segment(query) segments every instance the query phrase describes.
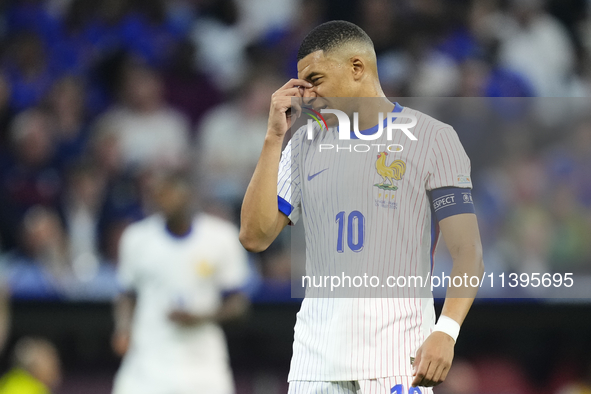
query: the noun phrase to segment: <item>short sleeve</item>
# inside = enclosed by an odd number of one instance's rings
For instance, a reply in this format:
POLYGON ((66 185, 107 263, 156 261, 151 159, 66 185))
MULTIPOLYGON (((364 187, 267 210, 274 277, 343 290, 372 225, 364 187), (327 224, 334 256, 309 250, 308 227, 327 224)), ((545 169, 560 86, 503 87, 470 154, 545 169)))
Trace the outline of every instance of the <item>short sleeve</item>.
POLYGON ((238 290, 244 286, 249 276, 248 256, 246 252, 239 241, 238 234, 238 229, 228 224, 228 228, 218 232, 220 239, 223 249, 216 274, 216 279, 220 290, 224 292, 238 290))
POLYGON ((430 159, 430 169, 426 185, 426 189, 430 191, 436 189, 446 187, 472 188, 471 175, 470 173, 471 169, 470 161, 454 129, 449 127, 440 130, 433 141, 430 159))
POLYGON ((137 261, 137 256, 140 245, 137 244, 137 239, 134 235, 133 229, 129 227, 122 234, 119 244, 117 275, 118 282, 123 291, 133 291, 137 290, 139 271, 139 265, 137 261))
POLYGON ((300 139, 297 133, 288 143, 282 154, 279 166, 278 183, 277 187, 278 201, 278 209, 289 218, 292 224, 297 223, 301 214, 301 182, 299 164, 299 144, 300 139))

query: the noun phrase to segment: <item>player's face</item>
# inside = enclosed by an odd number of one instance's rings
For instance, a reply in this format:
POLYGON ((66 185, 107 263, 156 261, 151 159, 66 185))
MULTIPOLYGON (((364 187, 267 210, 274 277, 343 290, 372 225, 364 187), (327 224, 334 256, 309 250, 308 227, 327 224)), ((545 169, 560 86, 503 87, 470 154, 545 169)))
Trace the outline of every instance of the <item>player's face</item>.
POLYGON ((165 217, 169 218, 184 214, 187 210, 189 202, 189 196, 188 187, 182 183, 162 181, 155 186, 154 199, 159 209, 164 215, 165 217))
MULTIPOLYGON (((325 56, 324 51, 317 51, 310 54, 298 62, 298 78, 309 82, 314 86, 304 89, 304 105, 308 105, 319 112, 323 108, 338 109, 348 114, 353 110, 347 107, 353 104, 353 100, 331 100, 331 98, 346 97, 359 97, 359 83, 355 80, 354 73, 354 68, 348 59, 342 57, 338 52, 325 56)), ((326 122, 331 126, 336 125, 338 121, 335 115, 325 115, 326 122)))
MULTIPOLYGON (((355 80, 352 65, 345 59, 340 58, 338 54, 325 56, 323 51, 316 51, 301 59, 298 63, 298 78, 309 82, 314 86, 304 89, 304 103, 308 104, 317 110, 328 107, 335 108, 334 103, 331 103, 330 98, 346 97, 354 97, 358 96, 358 85, 355 80)), ((347 109, 339 108, 340 109, 347 112, 347 109)))

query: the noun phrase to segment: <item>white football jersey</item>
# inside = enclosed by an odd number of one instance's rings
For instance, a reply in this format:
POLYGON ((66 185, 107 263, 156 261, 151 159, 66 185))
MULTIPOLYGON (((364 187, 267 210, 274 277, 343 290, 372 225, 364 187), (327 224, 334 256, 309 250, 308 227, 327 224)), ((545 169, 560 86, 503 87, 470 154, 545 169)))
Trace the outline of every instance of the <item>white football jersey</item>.
MULTIPOLYGON (((471 188, 470 162, 453 128, 422 113, 396 104, 394 112, 417 117, 417 125, 409 131, 418 139, 414 142, 398 129, 388 141, 386 130, 376 141, 339 140, 336 127, 316 132, 312 140, 308 139, 305 127, 296 132, 284 150, 279 167, 278 188, 279 209, 286 214, 294 225, 301 217, 305 231, 306 243, 306 276, 342 275, 343 267, 349 267, 347 273, 402 277, 419 276, 427 278, 432 269, 432 261, 439 231, 433 214, 429 197, 429 190, 445 187, 471 188)), ((412 375, 411 359, 434 327, 435 317, 431 293, 404 289, 395 297, 384 296, 371 287, 360 297, 331 297, 330 289, 320 289, 308 287, 297 318, 289 381, 348 381, 412 375)), ((395 118, 394 123, 409 123, 407 118, 395 118)), ((375 134, 377 126, 361 134, 375 134)))
POLYGON ((248 275, 247 255, 238 240, 238 230, 233 225, 212 216, 201 214, 194 219, 191 232, 183 237, 174 236, 166 228, 164 218, 156 214, 129 226, 121 237, 118 275, 124 289, 137 292, 137 301, 133 320, 130 349, 125 356, 115 382, 114 394, 138 393, 147 394, 204 392, 226 394, 234 392, 225 339, 222 329, 216 324, 210 322, 190 327, 183 327, 169 320, 168 315, 173 309, 183 309, 199 315, 215 313, 222 303, 223 292, 236 290, 243 286, 248 275))

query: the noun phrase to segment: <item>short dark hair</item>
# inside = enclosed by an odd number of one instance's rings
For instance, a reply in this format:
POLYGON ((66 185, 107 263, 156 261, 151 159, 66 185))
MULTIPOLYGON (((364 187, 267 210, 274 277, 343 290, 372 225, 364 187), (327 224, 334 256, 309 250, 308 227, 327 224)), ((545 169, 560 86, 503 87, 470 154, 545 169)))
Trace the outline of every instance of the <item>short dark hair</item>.
POLYGON ((302 59, 311 53, 320 50, 327 52, 349 42, 359 42, 367 44, 373 48, 373 42, 363 29, 353 23, 341 20, 337 20, 324 23, 313 29, 304 39, 299 49, 297 57, 298 61, 302 59))

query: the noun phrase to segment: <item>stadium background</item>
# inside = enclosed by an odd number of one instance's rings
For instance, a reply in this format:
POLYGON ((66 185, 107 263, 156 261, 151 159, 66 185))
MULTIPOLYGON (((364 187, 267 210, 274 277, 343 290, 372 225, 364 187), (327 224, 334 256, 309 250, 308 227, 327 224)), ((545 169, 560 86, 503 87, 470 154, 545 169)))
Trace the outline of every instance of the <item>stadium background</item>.
MULTIPOLYGON (((325 20, 344 19, 360 24, 375 42, 382 82, 388 97, 407 97, 580 97, 591 97, 591 2, 583 0, 390 0, 19 0, 0 3, 0 267, 10 309, 6 320, 10 328, 0 361, 1 371, 8 370, 15 341, 24 336, 41 336, 56 344, 62 364, 62 383, 55 393, 107 394, 119 361, 109 348, 112 323, 110 301, 117 291, 115 276, 117 240, 124 226, 151 211, 146 191, 153 168, 169 165, 192 168, 200 207, 237 223, 240 201, 255 166, 264 135, 270 94, 295 74, 297 45, 308 31, 325 20)), ((591 275, 591 121, 555 132, 533 127, 525 131, 513 128, 483 129, 477 125, 457 129, 472 161, 476 203, 488 258, 520 261, 555 270, 571 269, 578 275, 591 275)), ((438 393, 582 393, 591 390, 591 303, 585 301, 552 303, 528 300, 478 300, 463 328, 452 375, 438 393)), ((284 393, 298 302, 289 297, 289 255, 284 236, 265 253, 250 256, 254 275, 249 288, 254 304, 247 318, 226 327, 239 394, 284 393)))

